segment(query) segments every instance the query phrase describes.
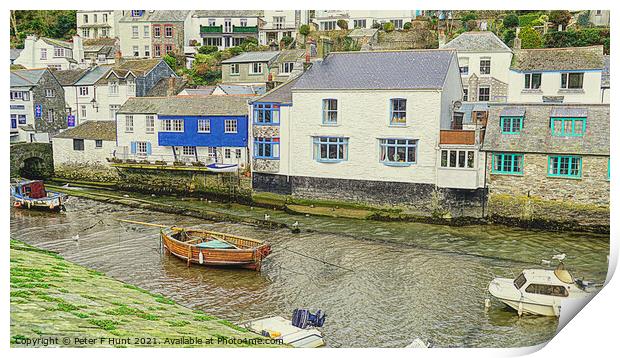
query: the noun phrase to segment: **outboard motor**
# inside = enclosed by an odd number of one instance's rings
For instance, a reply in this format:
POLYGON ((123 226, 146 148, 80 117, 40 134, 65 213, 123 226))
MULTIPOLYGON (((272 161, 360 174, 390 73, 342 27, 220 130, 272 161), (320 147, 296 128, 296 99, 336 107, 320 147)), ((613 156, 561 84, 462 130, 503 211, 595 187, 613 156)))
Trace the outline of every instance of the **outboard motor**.
POLYGON ((324 323, 326 316, 320 309, 314 315, 307 309, 294 309, 292 317, 292 325, 299 328, 304 329, 308 327, 322 327, 324 323))

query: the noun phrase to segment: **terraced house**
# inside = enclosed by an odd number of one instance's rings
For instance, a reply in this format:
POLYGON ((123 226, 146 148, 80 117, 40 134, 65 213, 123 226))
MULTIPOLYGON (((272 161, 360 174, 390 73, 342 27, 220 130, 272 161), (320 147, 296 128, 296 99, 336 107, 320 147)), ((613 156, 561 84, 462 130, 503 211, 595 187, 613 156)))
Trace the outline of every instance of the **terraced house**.
POLYGON ((602 46, 585 47, 534 49, 515 49, 514 55, 509 74, 509 90, 508 101, 512 103, 537 102, 574 103, 603 103, 602 81, 605 59, 602 46))
POLYGON ((379 205, 399 205, 428 212, 433 210, 433 197, 443 197, 447 210, 456 209, 454 215, 462 215, 462 202, 473 207, 480 205, 484 190, 484 156, 479 155, 480 138, 475 131, 462 129, 456 133, 442 133, 442 129, 450 130, 455 107, 463 95, 455 50, 404 51, 330 53, 322 62, 318 62, 302 75, 253 101, 253 189, 260 191, 268 191, 305 197, 336 200, 350 200, 379 205), (441 144, 454 150, 454 166, 441 166, 441 144))
POLYGON ((71 42, 43 37, 39 38, 33 35, 29 35, 24 42, 24 48, 13 62, 15 64, 21 65, 28 69, 47 68, 58 70, 74 69, 88 65, 84 63, 84 50, 81 37, 75 35, 71 42))
POLYGON ((191 16, 191 25, 188 31, 188 43, 195 42, 201 45, 216 46, 221 50, 240 45, 247 38, 254 38, 258 40, 258 32, 259 18, 263 15, 263 11, 259 10, 195 10, 191 16))
POLYGON ((59 82, 48 69, 12 70, 10 76, 10 142, 49 142, 50 136, 67 127, 65 112, 64 90, 59 82))
MULTIPOLYGON (((556 211, 551 210, 543 215, 550 219, 564 215, 568 218, 572 217, 579 205, 592 205, 608 208, 609 202, 610 174, 610 153, 609 149, 610 129, 610 107, 606 104, 530 104, 517 104, 491 105, 483 150, 488 153, 487 160, 487 180, 490 201, 501 200, 503 195, 510 196, 510 202, 528 202, 532 200, 542 200, 557 205, 556 211)), ((545 206, 521 207, 511 214, 518 216, 531 211, 544 210, 545 206)), ((599 219, 609 222, 609 212, 599 219)))
POLYGON ((184 10, 131 10, 126 12, 119 21, 119 28, 120 48, 123 57, 144 58, 160 58, 169 53, 183 53, 184 45, 186 42, 186 30, 190 24, 190 11, 184 10))
POLYGON ((509 68, 512 58, 512 50, 507 46, 492 32, 480 31, 465 32, 443 46, 444 49, 453 49, 457 51, 464 92, 463 101, 480 102, 506 102, 508 97, 509 68))
POLYGON ((136 97, 128 99, 118 112, 116 119, 117 123, 117 148, 115 154, 116 159, 155 163, 197 163, 208 164, 212 163, 237 164, 241 167, 246 167, 247 155, 248 121, 248 96, 203 96, 136 97))
POLYGON ((118 36, 118 24, 120 19, 127 10, 78 10, 76 14, 77 34, 85 39, 110 38, 114 38, 118 36))

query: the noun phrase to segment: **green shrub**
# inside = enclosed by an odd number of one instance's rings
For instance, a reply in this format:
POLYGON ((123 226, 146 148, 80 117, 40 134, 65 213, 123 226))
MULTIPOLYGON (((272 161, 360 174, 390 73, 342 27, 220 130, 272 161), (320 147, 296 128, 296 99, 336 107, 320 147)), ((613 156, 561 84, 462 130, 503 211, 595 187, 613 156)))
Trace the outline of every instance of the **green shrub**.
POLYGON ((283 36, 281 40, 284 44, 285 47, 287 47, 292 43, 294 39, 290 36, 283 36))
POLYGON ((537 31, 530 27, 526 27, 520 30, 518 37, 521 39, 521 48, 526 49, 538 48, 542 47, 542 39, 540 35, 537 31))
POLYGON ((519 24, 517 24, 521 27, 525 27, 532 26, 531 24, 541 16, 537 13, 530 13, 528 14, 519 16, 518 19, 519 24))
POLYGON ((217 46, 205 45, 198 48, 198 53, 203 54, 210 54, 218 51, 218 47, 217 46))
POLYGON ((301 25, 299 29, 299 33, 305 36, 306 36, 310 33, 310 29, 309 25, 305 24, 303 25, 301 25))
POLYGON ((504 18, 502 23, 505 28, 510 29, 514 28, 518 26, 519 26, 519 18, 517 15, 513 14, 509 14, 504 18))
POLYGON ((554 10, 549 13, 549 21, 556 25, 557 26, 562 25, 562 28, 565 30, 572 17, 571 13, 569 11, 565 10, 554 10))
POLYGON ((343 30, 347 30, 348 28, 348 23, 347 21, 343 19, 339 19, 337 22, 337 26, 341 29, 343 30))
POLYGON ((383 30, 386 32, 390 32, 394 31, 395 27, 393 23, 391 22, 387 22, 383 24, 383 30))

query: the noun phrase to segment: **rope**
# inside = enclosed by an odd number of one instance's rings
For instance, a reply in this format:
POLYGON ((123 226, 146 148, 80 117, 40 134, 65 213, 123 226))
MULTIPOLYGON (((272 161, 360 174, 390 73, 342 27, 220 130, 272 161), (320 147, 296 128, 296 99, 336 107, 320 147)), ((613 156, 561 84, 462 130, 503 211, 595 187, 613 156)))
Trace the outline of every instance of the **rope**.
POLYGON ((279 249, 283 250, 311 259, 322 263, 328 265, 332 266, 351 272, 356 272, 353 270, 345 267, 332 263, 313 257, 307 255, 287 248, 286 247, 282 247, 279 249))

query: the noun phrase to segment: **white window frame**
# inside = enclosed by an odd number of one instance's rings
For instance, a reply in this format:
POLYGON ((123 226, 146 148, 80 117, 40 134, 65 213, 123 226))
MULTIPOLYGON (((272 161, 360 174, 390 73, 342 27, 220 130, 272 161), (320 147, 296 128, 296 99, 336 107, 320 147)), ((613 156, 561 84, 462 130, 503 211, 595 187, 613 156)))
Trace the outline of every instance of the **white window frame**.
POLYGON ((41 50, 40 48, 40 59, 43 60, 47 60, 47 50, 46 48, 42 48, 41 50))
POLYGON ((238 63, 234 63, 230 65, 230 74, 233 75, 238 75, 240 74, 239 65, 238 63))
POLYGON ((250 74, 262 74, 263 72, 263 63, 259 62, 254 62, 250 64, 249 73, 250 74), (258 72, 257 69, 255 66, 256 66, 258 67, 258 72))
POLYGON ((196 150, 196 146, 182 146, 182 155, 185 156, 196 156, 197 151, 196 150))
POLYGON ((150 26, 148 25, 144 25, 143 28, 143 34, 144 38, 150 38, 150 26))
POLYGON ((281 64, 280 72, 284 74, 290 74, 292 71, 294 67, 294 62, 285 62, 281 64))
POLYGON ((184 121, 181 119, 162 119, 161 122, 160 130, 163 132, 183 132, 184 130, 184 121))
POLYGON ((87 106, 85 105, 81 105, 80 108, 80 118, 82 119, 86 119, 87 117, 87 106))
POLYGON ((154 115, 146 115, 145 118, 145 132, 148 134, 153 134, 155 130, 155 119, 154 115))
POLYGON ((45 89, 45 97, 47 98, 51 98, 55 97, 55 93, 54 89, 45 89))
POLYGON ((229 119, 225 120, 225 133, 237 133, 238 131, 238 125, 237 120, 233 119, 229 119))
POLYGON ((198 129, 198 133, 210 133, 210 119, 198 119, 197 127, 198 129))
POLYGON ((137 26, 132 26, 132 39, 135 39, 139 38, 139 26, 135 25, 137 26))
POLYGON ((88 96, 89 94, 89 90, 88 86, 80 86, 79 89, 79 94, 81 97, 88 96))
POLYGON ((125 115, 125 133, 133 133, 134 129, 134 120, 133 115, 125 115))

